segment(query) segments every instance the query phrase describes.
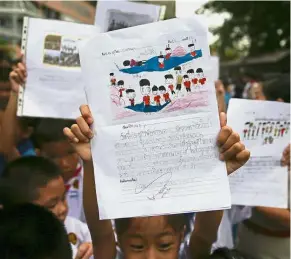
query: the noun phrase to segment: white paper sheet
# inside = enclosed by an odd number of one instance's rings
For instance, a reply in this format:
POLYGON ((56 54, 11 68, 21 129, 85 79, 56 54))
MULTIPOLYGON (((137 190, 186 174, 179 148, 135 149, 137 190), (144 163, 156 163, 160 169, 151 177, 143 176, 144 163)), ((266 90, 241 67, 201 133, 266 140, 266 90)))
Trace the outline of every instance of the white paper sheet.
POLYGON ((101 0, 103 1, 98 1, 96 11, 95 21, 95 25, 99 26, 102 32, 106 32, 130 27, 155 22, 163 18, 163 15, 161 18, 161 14, 164 15, 165 10, 165 6, 162 6, 145 3, 138 3, 121 0, 117 1, 113 1, 101 0))
POLYGON ((251 152, 251 158, 246 165, 230 176, 230 181, 232 197, 232 204, 252 206, 265 206, 287 208, 288 182, 288 176, 287 169, 280 166, 280 160, 284 149, 290 141, 290 104, 277 102, 245 100, 241 99, 231 99, 228 112, 228 123, 235 131, 239 132, 243 142, 251 152))
POLYGON ((175 19, 98 35, 90 40, 80 51, 83 76, 86 80, 86 92, 95 123, 94 128, 96 135, 92 142, 92 148, 99 210, 101 219, 156 215, 227 208, 230 204, 230 195, 225 164, 219 161, 215 145, 217 135, 220 129, 214 85, 211 79, 211 68, 209 50, 207 43, 207 31, 202 18, 195 17, 183 20, 175 19), (185 81, 180 81, 180 76, 190 76, 190 87, 186 91, 185 81), (166 87, 155 92, 154 85, 166 87), (127 65, 126 60, 130 60, 131 65, 127 65), (120 85, 120 80, 124 80, 124 85, 120 85), (161 52, 164 58, 159 60, 161 52), (181 70, 174 69, 179 65, 181 70), (193 74, 189 69, 196 70, 193 74), (139 86, 145 82, 145 86, 139 86))
POLYGON ((19 98, 21 101, 18 106, 18 116, 50 117, 55 118, 64 118, 75 119, 79 114, 79 106, 86 102, 84 90, 84 84, 81 76, 81 72, 79 60, 78 47, 79 42, 88 38, 99 31, 94 26, 74 23, 50 20, 29 18, 25 18, 24 27, 23 43, 28 76, 24 91, 20 93, 19 98))

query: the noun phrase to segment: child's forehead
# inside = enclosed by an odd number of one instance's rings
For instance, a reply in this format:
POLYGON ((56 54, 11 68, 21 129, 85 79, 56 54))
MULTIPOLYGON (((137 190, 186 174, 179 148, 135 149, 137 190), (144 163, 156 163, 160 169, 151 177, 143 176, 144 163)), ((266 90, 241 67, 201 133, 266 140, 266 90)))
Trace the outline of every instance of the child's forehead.
POLYGON ((167 220, 165 216, 156 216, 154 217, 148 217, 132 218, 129 225, 128 232, 134 233, 135 232, 164 232, 165 230, 170 231, 174 231, 170 225, 169 225, 167 220))

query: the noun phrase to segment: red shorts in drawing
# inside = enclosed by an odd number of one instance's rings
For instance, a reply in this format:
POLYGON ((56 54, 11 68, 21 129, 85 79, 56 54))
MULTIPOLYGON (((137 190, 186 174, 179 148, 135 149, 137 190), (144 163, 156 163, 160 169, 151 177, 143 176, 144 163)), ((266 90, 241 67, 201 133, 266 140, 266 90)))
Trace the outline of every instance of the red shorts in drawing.
POLYGON ((191 81, 193 82, 191 83, 195 85, 198 84, 198 79, 196 78, 193 78, 191 81))
POLYGON ((201 78, 200 80, 199 78, 199 83, 202 85, 204 85, 206 81, 206 78, 201 78))
POLYGON ((190 81, 186 81, 185 83, 184 81, 184 85, 186 89, 189 89, 191 86, 191 82, 190 81))
POLYGON ((170 58, 171 54, 172 53, 167 53, 165 57, 166 60, 170 58))
POLYGON ((161 105, 160 102, 161 97, 162 96, 158 95, 154 97, 154 100, 157 106, 160 105, 161 105))
POLYGON ((195 51, 191 51, 193 52, 190 52, 191 56, 195 57, 196 56, 196 52, 195 51))
POLYGON ((170 102, 171 101, 169 95, 169 93, 167 93, 163 94, 163 95, 165 102, 170 102))
POLYGON ((281 136, 283 136, 285 131, 285 128, 281 129, 281 136))
POLYGON ((164 67, 164 63, 159 63, 159 68, 163 69, 164 67))
POLYGON ((174 91, 174 86, 173 85, 169 85, 168 87, 172 93, 173 89, 174 91))
POLYGON ((145 106, 149 106, 150 104, 150 96, 146 95, 148 96, 144 96, 143 99, 143 101, 145 106))
POLYGON ((133 99, 129 99, 131 106, 134 106, 135 104, 135 100, 133 99))
POLYGON ((119 96, 120 98, 123 97, 123 91, 126 89, 122 88, 120 89, 119 90, 119 96))

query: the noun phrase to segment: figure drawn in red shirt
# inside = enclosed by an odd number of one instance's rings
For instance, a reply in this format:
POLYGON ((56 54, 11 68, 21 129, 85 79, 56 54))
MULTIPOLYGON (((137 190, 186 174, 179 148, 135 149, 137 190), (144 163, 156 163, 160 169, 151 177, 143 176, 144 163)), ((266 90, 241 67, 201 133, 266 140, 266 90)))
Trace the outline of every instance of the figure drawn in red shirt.
POLYGON ((171 100, 169 94, 166 90, 166 89, 163 85, 159 87, 160 94, 163 95, 164 101, 167 103, 171 102, 171 100))
POLYGON ((194 86, 196 86, 198 84, 198 80, 199 79, 195 78, 194 69, 189 69, 188 71, 187 69, 187 74, 189 79, 193 85, 194 86))
POLYGON ((196 56, 195 46, 194 43, 192 43, 188 45, 189 51, 191 56, 194 57, 196 56))
POLYGON ((140 85, 141 94, 143 95, 144 111, 145 112, 149 112, 150 110, 150 95, 151 91, 150 82, 148 79, 141 79, 139 83, 140 85))
POLYGON ((204 85, 206 83, 206 79, 204 75, 203 70, 202 68, 198 68, 196 71, 196 77, 198 80, 198 84, 200 85, 204 85))
POLYGON ((167 61, 170 57, 172 53, 172 48, 171 50, 170 45, 167 45, 166 49, 165 50, 166 56, 165 54, 165 58, 167 61))
POLYGON ((163 55, 161 54, 162 55, 158 56, 158 60, 159 66, 160 69, 164 69, 164 61, 165 59, 163 55))
POLYGON ((167 86, 171 92, 172 96, 173 95, 175 94, 174 87, 174 79, 172 74, 166 74, 165 77, 165 82, 167 86))
POLYGON ((114 75, 114 73, 110 73, 110 82, 111 86, 115 86, 116 84, 116 79, 114 75))
POLYGON ((185 87, 187 92, 191 92, 191 83, 189 79, 188 75, 184 75, 183 78, 183 83, 185 87))
POLYGON ((155 84, 152 88, 152 93, 154 96, 154 101, 156 106, 160 106, 162 104, 160 103, 161 97, 158 93, 158 88, 155 84))
POLYGON ((136 94, 134 89, 127 89, 126 92, 127 97, 129 100, 131 106, 134 106, 135 104, 135 100, 136 94))
POLYGON ((117 83, 117 88, 119 92, 119 97, 122 98, 123 96, 123 91, 127 90, 124 88, 124 81, 123 80, 119 80, 117 83))

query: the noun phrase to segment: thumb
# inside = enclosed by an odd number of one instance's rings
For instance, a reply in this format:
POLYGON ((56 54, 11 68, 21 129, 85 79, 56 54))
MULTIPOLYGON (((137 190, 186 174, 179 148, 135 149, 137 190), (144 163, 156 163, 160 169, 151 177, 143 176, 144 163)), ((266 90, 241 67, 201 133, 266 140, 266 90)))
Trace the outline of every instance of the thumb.
POLYGON ((226 113, 222 112, 219 114, 220 120, 220 124, 221 128, 225 126, 226 126, 227 122, 227 118, 226 113))
POLYGON ((81 244, 78 249, 77 255, 76 255, 75 259, 82 259, 85 255, 88 248, 86 243, 82 244, 81 244))

